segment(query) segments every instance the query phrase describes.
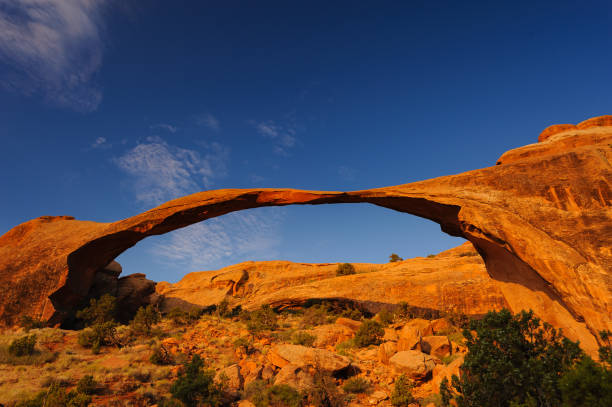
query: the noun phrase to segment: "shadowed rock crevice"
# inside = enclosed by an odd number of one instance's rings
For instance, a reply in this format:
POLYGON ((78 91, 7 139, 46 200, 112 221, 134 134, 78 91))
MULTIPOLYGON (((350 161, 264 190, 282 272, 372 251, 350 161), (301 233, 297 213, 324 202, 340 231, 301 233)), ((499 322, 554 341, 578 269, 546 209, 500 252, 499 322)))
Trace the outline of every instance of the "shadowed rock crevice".
POLYGON ((597 347, 593 332, 612 328, 612 197, 610 192, 612 145, 612 117, 593 118, 576 126, 562 126, 546 131, 540 142, 512 150, 502 155, 495 166, 460 174, 392 187, 350 192, 327 192, 284 189, 262 189, 205 191, 174 200, 144 213, 110 224, 74 220, 69 217, 43 217, 19 225, 0 238, 0 321, 5 325, 13 325, 20 314, 39 316, 53 323, 59 322, 90 290, 96 271, 102 269, 121 253, 147 236, 158 235, 235 211, 259 207, 301 204, 369 203, 426 218, 440 224, 444 232, 469 239, 484 258, 488 272, 502 290, 511 309, 533 308, 543 320, 563 329, 571 339, 579 339, 587 350, 592 351, 597 347))

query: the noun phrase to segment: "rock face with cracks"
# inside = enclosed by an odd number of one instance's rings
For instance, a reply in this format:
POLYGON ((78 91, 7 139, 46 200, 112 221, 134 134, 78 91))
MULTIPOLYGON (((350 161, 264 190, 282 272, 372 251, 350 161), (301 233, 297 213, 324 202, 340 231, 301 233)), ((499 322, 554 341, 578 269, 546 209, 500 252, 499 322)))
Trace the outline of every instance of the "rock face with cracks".
POLYGON ((21 314, 40 317, 52 324, 60 323, 88 293, 97 272, 103 269, 121 253, 146 237, 161 234, 231 212, 250 208, 299 204, 368 203, 426 218, 438 223, 444 232, 469 240, 484 260, 487 272, 496 282, 511 310, 532 309, 544 320, 562 329, 569 338, 578 339, 587 351, 595 352, 598 331, 612 327, 612 115, 587 120, 579 125, 558 125, 545 130, 538 143, 508 151, 491 167, 404 185, 351 192, 329 192, 286 189, 232 189, 201 192, 171 201, 138 215, 112 223, 82 221, 66 216, 44 216, 18 225, 0 237, 0 319, 3 325, 14 325, 21 314))

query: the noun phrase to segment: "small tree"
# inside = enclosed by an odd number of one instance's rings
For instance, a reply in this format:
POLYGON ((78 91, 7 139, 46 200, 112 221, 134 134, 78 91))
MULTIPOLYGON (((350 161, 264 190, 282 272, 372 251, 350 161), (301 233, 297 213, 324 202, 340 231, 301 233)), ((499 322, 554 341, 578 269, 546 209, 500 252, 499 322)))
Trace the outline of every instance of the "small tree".
POLYGON ((403 258, 402 258, 398 255, 394 253, 392 253, 389 257, 389 262, 396 262, 403 261, 403 258))
POLYGON ((171 387, 170 391, 174 398, 179 399, 186 407, 196 407, 202 405, 213 406, 221 406, 225 404, 223 396, 223 389, 214 382, 214 370, 203 370, 204 363, 198 354, 195 354, 190 362, 186 364, 180 372, 177 379, 171 387))
POLYGON ((365 320, 360 326, 355 335, 353 339, 355 346, 360 347, 365 347, 371 345, 375 345, 380 343, 381 339, 384 335, 384 330, 382 326, 379 322, 372 320, 365 320))
POLYGON ((391 403, 393 406, 400 407, 407 406, 411 404, 416 402, 416 401, 411 392, 414 386, 413 382, 405 375, 403 374, 397 378, 395 382, 393 391, 391 395, 391 403))
POLYGON ((36 341, 36 335, 29 335, 13 340, 9 346, 8 350, 10 354, 18 357, 32 355, 34 352, 36 341))
POLYGON ((20 319, 20 326, 22 326, 26 331, 27 332, 32 329, 42 328, 45 326, 44 322, 37 318, 36 319, 32 317, 24 315, 20 319))
POLYGON ((121 348, 121 344, 116 336, 116 329, 117 325, 115 322, 109 321, 110 322, 99 323, 85 329, 78 334, 78 342, 82 347, 91 348, 93 353, 99 353, 101 347, 104 346, 114 345, 121 348))
POLYGON ((247 329, 253 334, 268 330, 275 330, 278 326, 277 321, 278 317, 274 311, 270 306, 266 304, 259 309, 249 313, 243 313, 243 316, 246 320, 247 329))
POLYGON ((463 332, 468 350, 462 369, 461 380, 454 374, 451 388, 446 381, 441 384, 441 394, 447 405, 453 398, 459 407, 508 407, 516 405, 543 406, 556 406, 561 404, 561 392, 559 388, 559 379, 583 355, 577 343, 564 338, 554 329, 534 316, 532 311, 519 313, 514 316, 506 309, 499 312, 490 312, 480 321, 472 320, 468 329, 463 332))
POLYGON ((355 274, 355 269, 353 265, 349 263, 342 263, 344 264, 339 264, 336 273, 337 276, 341 276, 355 274))
POLYGON ((153 305, 149 305, 146 307, 140 307, 130 325, 133 331, 137 334, 147 335, 150 334, 152 326, 160 321, 161 317, 159 312, 157 310, 153 305))
POLYGON ((92 298, 89 306, 84 308, 76 313, 76 317, 85 321, 87 326, 103 323, 115 320, 117 304, 115 297, 108 294, 106 294, 98 299, 92 298))

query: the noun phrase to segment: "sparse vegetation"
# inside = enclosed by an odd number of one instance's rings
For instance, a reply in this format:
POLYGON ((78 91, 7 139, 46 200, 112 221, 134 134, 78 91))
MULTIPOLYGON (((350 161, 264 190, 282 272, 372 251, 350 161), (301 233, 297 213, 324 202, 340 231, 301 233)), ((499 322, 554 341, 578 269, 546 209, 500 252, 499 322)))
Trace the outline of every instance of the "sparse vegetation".
POLYGON ((98 299, 92 298, 89 306, 84 308, 76 313, 76 317, 84 321, 87 326, 91 326, 97 324, 101 324, 115 320, 117 304, 116 298, 108 294, 105 294, 98 299))
POLYGON ((291 342, 296 345, 311 346, 312 346, 316 338, 316 337, 312 335, 305 332, 300 331, 293 334, 292 337, 291 342))
POLYGON ((174 363, 174 359, 171 354, 162 343, 159 345, 154 347, 151 355, 149 359, 152 364, 159 365, 170 365, 174 363))
POLYGON ((256 334, 265 331, 277 329, 278 325, 277 321, 278 319, 277 315, 269 305, 263 305, 261 308, 252 312, 242 312, 242 319, 246 322, 247 328, 252 334, 256 334))
POLYGON ((384 334, 384 330, 382 326, 379 322, 372 320, 365 320, 361 325, 357 331, 353 340, 355 346, 360 347, 366 347, 370 345, 375 345, 379 344, 384 334))
POLYGON ((333 378, 321 370, 317 369, 314 374, 313 381, 313 385, 306 391, 306 395, 309 402, 315 406, 330 407, 341 407, 346 404, 344 398, 338 389, 333 378))
POLYGON ((214 370, 204 370, 204 363, 198 354, 193 356, 190 362, 184 365, 177 378, 170 390, 174 398, 180 400, 186 407, 196 407, 201 405, 220 406, 227 404, 221 387, 214 382, 214 370))
POLYGON ((343 390, 347 393, 364 393, 368 391, 370 384, 367 380, 361 377, 356 377, 347 380, 343 386, 343 390))
POLYGON ((158 310, 152 305, 149 305, 145 307, 140 307, 137 312, 130 324, 133 332, 138 335, 149 335, 154 324, 156 324, 161 320, 161 316, 158 310))
POLYGON ((378 319, 383 326, 387 326, 393 323, 395 317, 394 313, 387 309, 384 309, 378 313, 378 319))
POLYGON ((578 344, 563 337, 552 327, 536 318, 531 311, 512 315, 507 309, 499 312, 490 312, 480 321, 470 321, 470 330, 464 330, 468 351, 462 369, 461 379, 453 375, 451 386, 446 379, 442 382, 440 390, 445 405, 449 405, 452 399, 460 407, 476 406, 483 407, 537 406, 562 405, 562 393, 559 386, 560 378, 569 372, 574 364, 585 357, 578 344))
POLYGON ((348 275, 355 274, 355 269, 353 265, 349 263, 342 263, 344 264, 339 264, 336 271, 336 275, 339 276, 343 276, 348 275))
POLYGON ((46 325, 39 319, 35 318, 25 315, 23 315, 20 319, 20 326, 24 328, 26 332, 28 332, 32 329, 35 329, 42 328, 46 325))
POLYGON ((403 258, 402 258, 398 255, 394 253, 392 253, 389 257, 389 262, 392 262, 390 263, 396 262, 403 261, 403 258))
POLYGON ((79 345, 87 348, 91 348, 93 353, 99 353, 101 346, 110 346, 114 345, 121 348, 121 344, 117 338, 116 333, 117 323, 110 321, 102 323, 97 323, 83 330, 79 333, 78 340, 79 345))
POLYGON ((13 340, 9 346, 8 351, 11 355, 19 357, 33 355, 36 342, 36 335, 27 335, 20 338, 13 340))
POLYGON ((390 399, 392 405, 396 407, 407 406, 415 402, 416 401, 412 394, 412 389, 414 386, 413 382, 405 375, 401 374, 395 381, 394 388, 390 399))
POLYGON ((63 388, 59 382, 55 382, 51 384, 49 388, 38 393, 34 398, 18 403, 16 407, 86 407, 91 401, 91 397, 87 394, 75 390, 68 392, 63 388))

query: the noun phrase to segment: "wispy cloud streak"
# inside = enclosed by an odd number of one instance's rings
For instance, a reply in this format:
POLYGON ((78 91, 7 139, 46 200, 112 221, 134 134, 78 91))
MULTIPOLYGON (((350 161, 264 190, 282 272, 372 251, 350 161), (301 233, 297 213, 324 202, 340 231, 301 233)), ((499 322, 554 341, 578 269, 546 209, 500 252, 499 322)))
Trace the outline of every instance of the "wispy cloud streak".
POLYGON ((290 126, 283 126, 273 121, 267 121, 254 124, 258 133, 262 136, 273 140, 274 144, 273 151, 280 155, 288 155, 289 149, 293 148, 297 144, 296 129, 290 126))
POLYGON ((58 105, 85 112, 95 110, 102 99, 102 91, 94 82, 94 77, 102 64, 103 46, 101 35, 102 18, 101 10, 109 2, 102 0, 0 0, 0 83, 3 87, 31 95, 40 93, 49 101, 58 105))

